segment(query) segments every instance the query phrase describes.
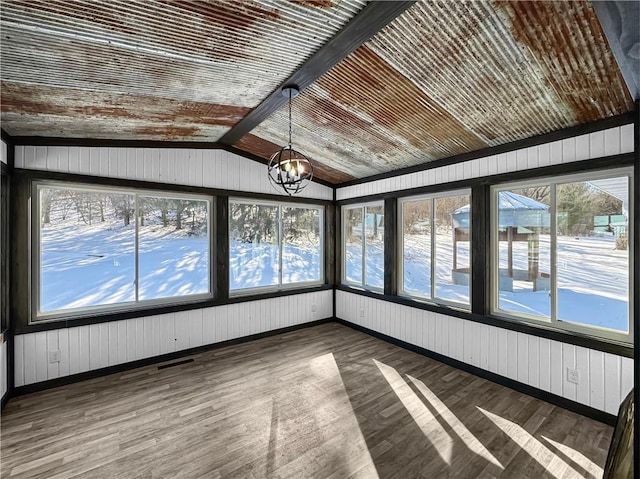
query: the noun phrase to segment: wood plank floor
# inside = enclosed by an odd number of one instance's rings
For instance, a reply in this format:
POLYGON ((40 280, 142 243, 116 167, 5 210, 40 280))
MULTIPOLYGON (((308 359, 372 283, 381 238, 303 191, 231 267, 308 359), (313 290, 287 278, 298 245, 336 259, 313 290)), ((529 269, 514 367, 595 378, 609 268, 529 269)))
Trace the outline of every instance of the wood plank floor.
POLYGON ((160 370, 150 366, 12 399, 3 412, 1 423, 1 474, 7 478, 371 478, 485 478, 600 477, 612 433, 610 427, 389 344, 336 323, 322 325, 192 356, 193 362, 160 370))

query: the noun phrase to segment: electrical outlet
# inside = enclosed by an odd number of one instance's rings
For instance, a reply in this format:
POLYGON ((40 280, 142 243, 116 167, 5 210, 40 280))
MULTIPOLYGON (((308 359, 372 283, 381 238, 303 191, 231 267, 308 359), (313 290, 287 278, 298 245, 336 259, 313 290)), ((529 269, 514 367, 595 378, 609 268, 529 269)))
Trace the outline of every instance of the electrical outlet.
POLYGON ((580 370, 576 369, 567 368, 567 381, 576 384, 580 384, 580 370))
POLYGON ((61 360, 61 353, 58 349, 58 351, 49 351, 49 363, 59 363, 61 360))
POLYGON ((311 307, 311 312, 316 312, 316 304, 312 304, 311 307))
POLYGON ((360 308, 360 317, 364 317, 364 308, 360 308))

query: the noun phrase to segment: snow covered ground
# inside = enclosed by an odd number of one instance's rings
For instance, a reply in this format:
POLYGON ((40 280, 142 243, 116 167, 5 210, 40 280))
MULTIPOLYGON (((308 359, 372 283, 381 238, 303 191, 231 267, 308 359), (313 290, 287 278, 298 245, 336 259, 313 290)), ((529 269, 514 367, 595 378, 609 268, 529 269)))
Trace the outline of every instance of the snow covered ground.
MULTIPOLYGON (((41 311, 46 312, 135 301, 134 225, 125 226, 119 221, 87 225, 70 222, 56 225, 46 225, 42 231, 41 286, 41 311)), ((206 235, 194 236, 187 227, 182 230, 155 224, 139 227, 139 300, 148 300, 209 293, 209 266, 208 239, 206 235)), ((252 244, 233 241, 230 248, 230 289, 238 289, 278 285, 278 247, 270 244, 252 244)), ((321 280, 321 261, 319 248, 311 246, 284 244, 283 249, 283 284, 321 280)))
MULTIPOLYGON (((615 239, 611 237, 562 237, 558 238, 557 271, 557 286, 558 320, 596 326, 624 332, 628 331, 628 302, 629 298, 628 251, 615 249, 615 239)), ((533 292, 529 282, 514 281, 514 292, 500 292, 499 308, 510 311, 522 312, 538 316, 549 316, 551 299, 548 291, 533 292)), ((514 243, 514 268, 527 269, 527 243, 514 243)), ((549 272, 550 258, 549 237, 542 236, 540 242, 541 255, 540 272, 549 272)), ((501 266, 506 267, 506 242, 501 247, 501 266)))
MULTIPOLYGON (((113 222, 79 225, 68 223, 46 225, 42 232, 41 285, 41 312, 110 304, 135 300, 134 226, 113 222)), ((558 237, 558 319, 624 331, 628 329, 628 251, 616 250, 613 237, 558 237)), ((144 300, 207 293, 209 289, 209 257, 207 237, 191 235, 188 228, 176 231, 174 227, 140 226, 139 245, 140 300, 144 300)), ((230 289, 277 285, 278 281, 278 250, 276 245, 232 242, 230 246, 230 289)), ((407 235, 404 256, 404 288, 407 292, 425 295, 430 294, 429 239, 420 235, 407 235)), ((321 258, 317 247, 288 244, 283 247, 283 284, 320 280, 321 258)), ((499 309, 547 318, 550 313, 550 295, 548 291, 533 291, 531 282, 515 280, 512 292, 502 290, 499 295, 499 309)), ((437 235, 436 296, 443 299, 469 304, 469 286, 452 284, 451 274, 453 263, 451 235, 437 235)), ((367 248, 366 285, 381 289, 384 285, 384 258, 382 241, 369 241, 367 248)), ((359 245, 348 245, 346 253, 346 278, 354 282, 361 282, 362 257, 359 245)), ((514 247, 514 269, 527 270, 527 242, 515 242, 514 247)), ((549 273, 549 237, 542 236, 540 242, 540 273, 549 273)), ((461 242, 458 246, 458 267, 469 267, 469 243, 461 242)), ((500 268, 506 268, 506 242, 500 242, 500 268)))
MULTIPOLYGON (((266 243, 250 243, 231 241, 230 250, 230 290, 278 285, 279 252, 277 245, 266 243)), ((320 251, 318 247, 288 244, 283 244, 282 283, 289 284, 301 282, 321 281, 320 251)))
MULTIPOLYGON (((135 301, 134 224, 124 226, 121 221, 78 225, 70 222, 44 226, 41 237, 41 303, 40 308, 42 312, 135 301)), ((190 236, 188 228, 176 231, 172 226, 164 228, 158 225, 140 226, 139 245, 139 273, 140 283, 139 294, 141 300, 156 299, 209 292, 209 269, 208 240, 206 236, 190 236)))
MULTIPOLYGON (((558 237, 558 319, 565 321, 601 327, 626 332, 628 327, 628 251, 615 249, 614 237, 558 237)), ((431 239, 422 235, 406 235, 403 270, 404 289, 407 293, 429 296, 431 291, 430 260, 431 239)), ((436 236, 436 297, 469 305, 469 286, 453 284, 451 272, 453 268, 452 240, 450 233, 436 236)), ((542 318, 550 316, 550 291, 533 291, 533 283, 526 281, 514 281, 513 292, 499 291, 499 309, 516 313, 524 313, 542 318)), ((381 241, 368 246, 367 263, 367 286, 383 287, 384 261, 381 241)), ((355 244, 347 246, 346 257, 346 278, 354 282, 361 282, 361 246, 355 244)), ((527 271, 528 259, 528 246, 526 242, 513 242, 513 268, 527 271)), ((550 273, 550 248, 548 235, 540 238, 540 273, 550 273)), ((458 268, 469 267, 469 242, 459 242, 458 247, 458 268)), ((507 268, 507 242, 500 242, 500 268, 507 268)))

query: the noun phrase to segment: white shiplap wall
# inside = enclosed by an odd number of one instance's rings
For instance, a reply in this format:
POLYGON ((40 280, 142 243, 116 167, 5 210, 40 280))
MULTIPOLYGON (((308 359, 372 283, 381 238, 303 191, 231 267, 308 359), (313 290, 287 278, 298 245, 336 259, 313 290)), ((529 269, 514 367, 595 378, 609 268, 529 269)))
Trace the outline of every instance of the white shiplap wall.
POLYGON ((332 317, 333 313, 333 291, 322 291, 167 314, 19 335, 15 335, 15 386, 17 387, 183 350, 332 317), (48 351, 61 351, 61 363, 49 363, 48 351))
POLYGON ((465 162, 381 180, 374 181, 337 189, 337 200, 342 200, 376 194, 487 176, 504 173, 607 156, 633 152, 634 148, 633 124, 630 124, 601 131, 510 152, 481 158, 465 162))
MULTIPOLYGON (((15 168, 21 168, 96 176, 223 189, 241 192, 253 192, 285 195, 274 189, 268 181, 266 166, 257 162, 220 149, 187 149, 153 148, 39 146, 38 146, 15 146, 15 168)), ((316 183, 311 183, 300 193, 300 197, 327 200, 333 200, 333 189, 316 183)))
POLYGON ((0 345, 0 398, 4 397, 7 391, 8 383, 7 345, 7 341, 3 341, 0 345))
POLYGON ((616 415, 621 402, 633 387, 633 360, 616 355, 453 317, 342 291, 336 291, 336 317, 480 368, 577 402, 616 415), (580 386, 567 381, 567 368, 578 369, 580 373, 580 386))
MULTIPOLYGON (((633 386, 633 360, 619 356, 443 315, 338 291, 337 296, 336 317, 343 319, 447 356, 612 414, 617 414, 619 404, 633 386), (565 380, 567 367, 580 369, 582 383, 578 386, 565 380), (359 316, 362 309, 365 316, 359 316)), ((336 195, 339 200, 493 175, 632 152, 634 148, 633 124, 630 124, 554 142, 438 168, 338 189, 336 195)))
MULTIPOLYGON (((195 347, 210 344, 325 318, 333 317, 332 291, 322 291, 183 312, 19 335, 15 336, 15 387, 21 386, 195 347), (61 351, 61 363, 48 363, 48 351, 61 351)), ((155 182, 160 183, 216 188, 237 191, 240 197, 242 191, 277 194, 267 179, 266 166, 226 151, 215 149, 122 148, 112 147, 50 147, 17 146, 15 152, 15 168, 21 168, 155 182)), ((316 199, 333 200, 333 189, 312 182, 300 196, 316 199)))

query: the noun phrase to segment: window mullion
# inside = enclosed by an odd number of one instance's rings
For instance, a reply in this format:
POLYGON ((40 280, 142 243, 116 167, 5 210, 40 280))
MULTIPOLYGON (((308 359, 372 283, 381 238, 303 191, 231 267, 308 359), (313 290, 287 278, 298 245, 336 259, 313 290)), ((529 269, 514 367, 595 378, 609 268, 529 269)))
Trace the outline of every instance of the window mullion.
POLYGON ((551 258, 550 271, 550 288, 551 292, 550 317, 550 322, 555 323, 558 321, 557 316, 557 200, 556 196, 557 188, 557 184, 551 184, 550 187, 551 196, 550 201, 550 210, 551 215, 550 222, 550 254, 551 258))
POLYGON ((138 203, 139 195, 135 193, 134 198, 134 275, 135 297, 135 302, 139 302, 139 230, 138 203))
POLYGON ((362 242, 362 256, 361 260, 362 264, 362 286, 366 288, 366 252, 367 248, 366 247, 366 207, 362 206, 361 210, 362 223, 361 221, 362 228, 361 234, 362 242))
POLYGON ((430 214, 430 224, 431 260, 431 269, 430 273, 431 281, 431 287, 430 298, 433 299, 436 297, 435 290, 436 292, 436 287, 435 283, 436 279, 436 252, 435 229, 435 199, 431 197, 430 201, 431 205, 430 214))
POLYGON ((283 273, 282 275, 283 263, 283 248, 282 225, 282 207, 280 204, 278 207, 278 232, 279 254, 279 275, 278 273, 279 280, 278 284, 280 288, 282 285, 282 279, 283 273))
POLYGON ((399 238, 399 243, 397 251, 396 260, 398 263, 398 275, 396 279, 398 290, 397 294, 401 295, 405 293, 404 274, 405 239, 404 222, 404 202, 400 199, 397 204, 397 213, 398 219, 397 230, 397 234, 399 238))

